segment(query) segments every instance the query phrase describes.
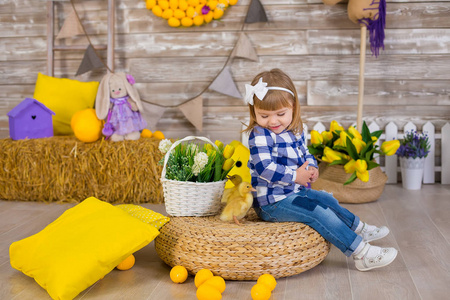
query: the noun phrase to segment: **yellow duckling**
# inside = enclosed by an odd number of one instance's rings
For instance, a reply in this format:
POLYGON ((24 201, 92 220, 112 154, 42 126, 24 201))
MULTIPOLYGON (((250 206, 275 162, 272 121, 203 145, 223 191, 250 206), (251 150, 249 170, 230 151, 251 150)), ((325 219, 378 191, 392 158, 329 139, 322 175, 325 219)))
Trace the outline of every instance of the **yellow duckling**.
POLYGON ((223 221, 229 221, 233 220, 236 224, 240 225, 239 220, 243 219, 246 215, 248 211, 251 207, 253 202, 253 196, 250 191, 256 191, 249 182, 240 182, 238 185, 230 189, 226 198, 222 198, 222 202, 226 202, 227 203, 222 212, 219 218, 223 221))

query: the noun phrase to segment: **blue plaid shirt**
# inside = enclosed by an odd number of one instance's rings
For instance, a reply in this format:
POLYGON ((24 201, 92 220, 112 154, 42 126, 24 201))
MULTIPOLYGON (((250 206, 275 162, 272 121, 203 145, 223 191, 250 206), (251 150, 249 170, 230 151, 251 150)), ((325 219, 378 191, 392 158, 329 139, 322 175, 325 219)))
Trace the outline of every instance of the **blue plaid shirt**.
POLYGON ((276 134, 269 130, 256 125, 249 136, 249 143, 250 156, 248 164, 252 178, 252 186, 257 190, 253 205, 256 207, 267 205, 282 200, 305 187, 295 183, 296 175, 296 170, 307 160, 310 166, 318 167, 316 159, 309 152, 305 143, 304 133, 300 137, 296 137, 291 131, 284 131, 280 134, 276 134))

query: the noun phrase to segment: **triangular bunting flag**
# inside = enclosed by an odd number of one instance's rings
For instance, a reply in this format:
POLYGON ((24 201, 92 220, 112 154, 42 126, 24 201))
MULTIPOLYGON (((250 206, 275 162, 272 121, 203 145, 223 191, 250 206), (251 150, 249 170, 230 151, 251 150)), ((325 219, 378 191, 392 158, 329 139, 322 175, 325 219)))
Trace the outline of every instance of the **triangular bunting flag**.
POLYGON ((104 65, 100 58, 97 55, 92 45, 89 45, 86 50, 82 61, 80 65, 76 74, 76 76, 83 74, 89 71, 97 68, 104 67, 104 65))
POLYGON ((231 55, 231 57, 239 57, 246 58, 253 61, 258 61, 258 57, 255 50, 252 45, 246 34, 242 32, 231 55))
POLYGON ((242 96, 237 88, 229 70, 229 67, 225 67, 223 70, 210 85, 209 88, 220 93, 231 96, 237 98, 242 98, 242 96))
POLYGON ((156 130, 156 126, 159 121, 164 113, 166 109, 165 107, 159 106, 142 101, 142 103, 144 110, 143 114, 142 114, 147 123, 150 130, 154 131, 156 130))
POLYGON ((268 20, 264 8, 260 2, 259 0, 252 0, 248 9, 247 15, 245 20, 245 24, 246 23, 267 22, 268 20))
POLYGON ((183 112, 183 113, 188 120, 194 125, 197 130, 202 131, 203 129, 203 99, 201 95, 192 100, 182 104, 177 107, 183 112))
POLYGON ((72 11, 68 17, 66 19, 56 38, 56 39, 60 39, 64 38, 71 37, 78 35, 83 35, 85 34, 83 30, 83 28, 77 17, 75 13, 75 11, 72 11))

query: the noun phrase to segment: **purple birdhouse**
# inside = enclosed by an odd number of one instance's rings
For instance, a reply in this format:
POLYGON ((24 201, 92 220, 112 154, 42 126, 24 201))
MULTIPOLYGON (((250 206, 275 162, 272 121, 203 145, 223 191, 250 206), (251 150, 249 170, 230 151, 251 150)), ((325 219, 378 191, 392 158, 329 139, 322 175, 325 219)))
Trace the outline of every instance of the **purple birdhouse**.
POLYGON ((14 140, 44 138, 53 136, 53 130, 52 115, 56 115, 42 103, 32 98, 27 98, 15 107, 7 114, 9 118, 9 123, 10 137, 14 140))

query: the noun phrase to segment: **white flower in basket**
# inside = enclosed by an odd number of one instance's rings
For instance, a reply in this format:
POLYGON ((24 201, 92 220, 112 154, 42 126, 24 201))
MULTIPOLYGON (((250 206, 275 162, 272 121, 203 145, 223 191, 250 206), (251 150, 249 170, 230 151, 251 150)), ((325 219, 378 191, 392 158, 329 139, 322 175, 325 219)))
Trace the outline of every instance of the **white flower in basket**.
POLYGON ((209 139, 202 137, 189 136, 173 143, 168 140, 162 140, 159 146, 159 150, 165 154, 163 164, 161 179, 164 195, 164 199, 167 213, 172 216, 202 216, 215 215, 219 213, 221 209, 221 197, 223 193, 226 181, 226 176, 235 164, 231 158, 233 148, 229 144, 224 148, 221 142, 212 143, 209 139), (207 143, 200 147, 195 141, 196 139, 207 143))

